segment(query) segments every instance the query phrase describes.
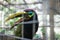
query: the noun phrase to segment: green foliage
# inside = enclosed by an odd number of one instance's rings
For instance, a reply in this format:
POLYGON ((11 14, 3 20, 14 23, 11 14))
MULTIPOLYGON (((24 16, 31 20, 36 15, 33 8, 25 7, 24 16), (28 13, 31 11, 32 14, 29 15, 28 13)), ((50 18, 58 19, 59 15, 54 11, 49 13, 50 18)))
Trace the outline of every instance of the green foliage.
POLYGON ((12 20, 10 23, 11 26, 14 24, 12 20))
POLYGON ((18 20, 21 18, 15 18, 13 19, 12 19, 9 21, 8 22, 11 26, 18 20))
POLYGON ((59 39, 60 40, 60 34, 55 34, 55 38, 59 39))
POLYGON ((35 38, 40 38, 40 35, 39 34, 35 34, 34 37, 35 38))
MULTIPOLYGON (((16 36, 20 36, 21 38, 22 34, 21 36, 22 25, 21 24, 17 25, 15 30, 11 30, 14 31, 14 35, 16 36)), ((18 20, 20 19, 18 18, 14 18, 16 19, 13 19, 10 21, 9 22, 11 26, 15 23, 13 22, 16 22, 18 20)))
POLYGON ((41 30, 43 34, 44 32, 45 34, 45 28, 43 26, 41 30))
POLYGON ((22 25, 20 23, 20 26, 19 24, 14 32, 15 36, 17 36, 21 37, 22 35, 22 25))
POLYGON ((0 33, 2 30, 2 28, 0 28, 0 33))

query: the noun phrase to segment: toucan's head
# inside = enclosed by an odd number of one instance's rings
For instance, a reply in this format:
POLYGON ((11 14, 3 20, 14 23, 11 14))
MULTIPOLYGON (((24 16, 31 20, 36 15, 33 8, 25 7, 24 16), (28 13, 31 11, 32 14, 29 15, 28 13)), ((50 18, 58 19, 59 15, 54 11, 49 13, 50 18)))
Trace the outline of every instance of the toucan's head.
POLYGON ((31 9, 28 9, 24 10, 24 12, 19 12, 12 14, 7 18, 6 19, 5 21, 7 21, 11 19, 19 17, 23 17, 23 18, 28 19, 32 17, 33 17, 33 16, 35 12, 35 11, 31 9), (24 15, 25 16, 23 16, 23 15, 24 15))

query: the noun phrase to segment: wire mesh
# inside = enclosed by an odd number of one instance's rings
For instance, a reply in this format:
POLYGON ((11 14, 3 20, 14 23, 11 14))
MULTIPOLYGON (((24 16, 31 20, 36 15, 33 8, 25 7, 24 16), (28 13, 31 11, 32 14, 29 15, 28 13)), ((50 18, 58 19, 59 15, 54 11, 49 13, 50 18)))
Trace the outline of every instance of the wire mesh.
MULTIPOLYGON (((10 6, 12 6, 19 9, 20 8, 20 10, 23 10, 31 7, 29 7, 30 5, 38 5, 38 4, 43 4, 44 3, 39 1, 40 2, 28 3, 23 0, 25 2, 21 4, 16 4, 16 3, 15 4, 10 3, 10 4, 2 4, 1 2, 0 5, 3 5, 5 7, 10 9, 10 6), (19 8, 15 6, 22 6, 22 5, 26 7, 19 7, 19 8)), ((15 37, 16 39, 22 39, 25 40, 25 38, 23 38, 24 37, 23 32, 24 30, 23 29, 24 28, 24 25, 22 26, 23 27, 22 29, 22 37, 21 38, 16 36, 6 35, 3 34, 3 31, 2 34, 0 34, 0 40, 15 40, 15 37)), ((35 23, 39 21, 35 21, 36 20, 30 21, 30 22, 25 22, 24 21, 22 23, 19 24, 31 24, 33 22, 33 36, 35 31, 35 23)), ((59 3, 60 2, 60 0, 56 0, 57 3, 56 3, 57 6, 56 6, 56 9, 53 8, 52 10, 57 13, 56 14, 59 14, 60 12, 59 12, 60 11, 59 8, 58 8, 60 4, 59 3), (59 11, 58 10, 59 10, 59 11)), ((49 24, 47 23, 47 20, 45 20, 46 18, 45 17, 47 17, 47 15, 44 14, 42 14, 43 16, 42 17, 43 17, 43 23, 45 22, 44 27, 50 27, 54 25, 46 25, 46 24, 49 24)), ((39 12, 41 12, 41 9, 36 7, 31 9, 38 10, 39 12)), ((2 29, 4 26, 3 25, 6 25, 4 24, 4 18, 2 18, 3 22, 2 22, 2 29)), ((40 14, 39 13, 37 14, 39 16, 40 14)), ((33 19, 35 19, 35 15, 33 19)), ((30 39, 26 39, 26 40, 30 40, 30 39)), ((4 15, 1 16, 4 17, 4 15)), ((34 38, 33 40, 35 40, 34 38)), ((21 15, 24 16, 24 15, 21 15)), ((40 6, 39 7, 40 7, 40 6)), ((48 14, 49 15, 49 14, 48 14)), ((15 20, 14 20, 15 21, 15 20)), ((40 23, 40 22, 39 22, 40 23)), ((17 24, 17 23, 16 23, 17 24)), ((9 29, 9 28, 8 28, 9 29)))
MULTIPOLYGON (((25 40, 26 39, 26 40, 30 40, 30 39, 23 38, 24 37, 23 32, 24 31, 23 28, 24 28, 24 25, 22 26, 22 37, 21 38, 16 36, 6 35, 4 33, 3 34, 0 34, 0 40, 15 40, 15 39, 22 39, 22 40, 25 40)), ((34 4, 39 4, 43 2, 27 3, 24 1, 24 4, 16 4, 16 3, 15 4, 1 4, 6 7, 10 9, 10 6, 17 6, 17 5, 26 5, 27 8, 28 8, 28 5, 32 5, 33 4, 34 5, 34 4)), ((34 35, 34 31, 35 31, 35 24, 36 22, 39 22, 35 20, 29 22, 25 22, 23 21, 22 23, 19 24, 28 24, 28 23, 30 24, 33 23, 33 35, 34 35)), ((35 19, 35 15, 33 19, 35 19)), ((14 20, 14 23, 15 23, 15 20, 14 20)), ((32 40, 35 40, 35 39, 32 39, 32 40)), ((24 15, 22 15, 23 17, 24 15)), ((4 18, 2 20, 4 20, 4 18)), ((36 40, 38 40, 37 38, 36 40)), ((5 24, 2 24, 5 25, 5 24)), ((4 27, 4 26, 2 28, 4 27)), ((23 8, 24 9, 24 8, 23 8)), ((3 16, 4 17, 4 16, 3 16)), ((4 23, 4 22, 3 22, 4 23)), ((16 24, 17 24, 17 23, 16 24)), ((9 29, 9 28, 8 28, 9 29)), ((39 39, 40 40, 40 39, 39 39)))

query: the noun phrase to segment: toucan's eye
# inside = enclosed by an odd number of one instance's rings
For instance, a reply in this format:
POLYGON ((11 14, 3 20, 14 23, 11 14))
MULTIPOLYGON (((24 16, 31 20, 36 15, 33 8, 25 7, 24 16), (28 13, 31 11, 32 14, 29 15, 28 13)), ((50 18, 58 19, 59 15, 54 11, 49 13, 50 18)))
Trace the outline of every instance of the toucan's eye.
POLYGON ((29 17, 32 17, 34 14, 34 12, 28 12, 29 17))
POLYGON ((33 12, 28 12, 29 15, 32 15, 33 12))

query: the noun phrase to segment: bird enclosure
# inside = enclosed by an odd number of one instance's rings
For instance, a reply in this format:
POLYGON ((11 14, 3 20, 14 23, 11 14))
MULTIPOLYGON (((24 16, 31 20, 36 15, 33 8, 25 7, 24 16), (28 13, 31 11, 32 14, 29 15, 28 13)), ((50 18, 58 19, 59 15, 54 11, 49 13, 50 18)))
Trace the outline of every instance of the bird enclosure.
POLYGON ((0 40, 60 40, 60 0, 1 0, 0 3, 0 40))

